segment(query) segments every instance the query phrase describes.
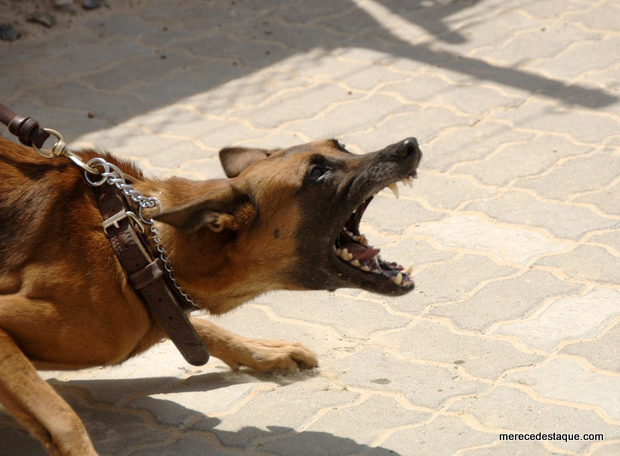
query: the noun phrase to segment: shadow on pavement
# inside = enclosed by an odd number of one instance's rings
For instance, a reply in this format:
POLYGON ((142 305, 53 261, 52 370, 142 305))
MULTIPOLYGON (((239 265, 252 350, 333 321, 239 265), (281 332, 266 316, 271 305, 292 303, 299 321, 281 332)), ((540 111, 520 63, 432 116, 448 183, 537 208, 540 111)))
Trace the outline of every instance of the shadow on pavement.
MULTIPOLYGON (((57 39, 13 52, 10 46, 0 53, 0 59, 18 63, 33 59, 45 61, 46 75, 63 82, 62 90, 51 89, 47 80, 25 86, 21 72, 0 74, 5 93, 18 93, 8 104, 22 114, 35 116, 43 125, 55 125, 71 140, 85 133, 105 129, 139 115, 171 104, 190 96, 202 93, 295 57, 304 65, 312 65, 315 54, 328 55, 350 49, 372 50, 377 60, 373 63, 386 65, 403 60, 414 66, 434 65, 474 80, 491 82, 592 109, 601 108, 617 102, 618 98, 600 89, 545 77, 515 68, 498 66, 476 58, 460 54, 457 45, 468 42, 465 34, 450 28, 450 17, 476 5, 479 0, 464 0, 455 2, 387 0, 371 0, 358 5, 353 0, 319 0, 294 2, 294 7, 272 0, 255 0, 251 2, 210 2, 197 7, 180 9, 174 2, 133 10, 131 14, 115 13, 103 20, 86 20, 85 25, 92 32, 77 34, 71 29, 57 39), (398 31, 390 30, 376 18, 387 15, 405 25, 398 31), (420 28, 429 33, 432 40, 411 44, 403 33, 412 33, 412 38, 425 37, 420 28), (68 115, 67 125, 56 125, 54 114, 58 108, 68 115), (73 119, 67 111, 76 111, 73 119), (380 10, 381 14, 373 14, 373 9, 380 10)), ((228 100, 216 100, 217 105, 235 103, 235 89, 226 93, 228 100)), ((252 82, 254 87, 262 85, 261 79, 252 82)), ((205 104, 206 113, 210 113, 210 106, 205 104)))
MULTIPOLYGON (((182 381, 173 377, 161 377, 115 380, 81 380, 62 382, 51 379, 50 383, 67 400, 83 421, 98 452, 103 455, 207 455, 231 454, 231 449, 238 449, 240 455, 245 451, 284 455, 327 456, 366 454, 377 456, 398 455, 395 451, 379 447, 372 448, 348 438, 336 436, 326 432, 308 431, 299 432, 289 427, 278 426, 277 409, 287 404, 274 404, 273 415, 260 413, 264 416, 273 416, 273 421, 260 423, 260 427, 245 426, 237 430, 225 430, 226 418, 210 417, 172 401, 164 399, 166 395, 180 392, 208 394, 213 391, 232 386, 269 380, 282 385, 303 381, 304 376, 288 377, 244 371, 240 376, 212 373, 194 375, 182 381), (113 405, 120 401, 126 404, 113 405)), ((45 456, 42 446, 9 416, 0 412, 0 455, 23 456, 45 456)))

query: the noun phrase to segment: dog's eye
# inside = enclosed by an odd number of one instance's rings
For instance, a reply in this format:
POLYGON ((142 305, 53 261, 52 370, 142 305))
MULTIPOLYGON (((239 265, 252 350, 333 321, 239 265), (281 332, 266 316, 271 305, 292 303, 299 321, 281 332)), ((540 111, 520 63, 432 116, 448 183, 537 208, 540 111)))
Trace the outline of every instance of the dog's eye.
POLYGON ((327 173, 329 171, 328 168, 321 167, 317 166, 315 166, 309 171, 308 176, 310 180, 317 180, 327 173))

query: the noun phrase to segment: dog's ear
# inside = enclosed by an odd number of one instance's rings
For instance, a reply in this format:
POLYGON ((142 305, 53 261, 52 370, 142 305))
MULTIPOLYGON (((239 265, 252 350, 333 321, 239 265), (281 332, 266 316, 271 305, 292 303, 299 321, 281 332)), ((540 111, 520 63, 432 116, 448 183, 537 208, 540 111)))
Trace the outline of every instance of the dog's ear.
POLYGON ((186 233, 191 233, 205 227, 217 233, 227 229, 235 231, 247 225, 255 218, 257 211, 249 196, 229 186, 222 189, 215 190, 198 199, 174 208, 164 211, 152 218, 156 220, 173 226, 186 233))
POLYGON ((262 160, 268 157, 278 150, 269 150, 252 148, 234 147, 222 149, 219 153, 219 157, 223 168, 227 177, 232 178, 238 175, 250 165, 255 162, 262 160))

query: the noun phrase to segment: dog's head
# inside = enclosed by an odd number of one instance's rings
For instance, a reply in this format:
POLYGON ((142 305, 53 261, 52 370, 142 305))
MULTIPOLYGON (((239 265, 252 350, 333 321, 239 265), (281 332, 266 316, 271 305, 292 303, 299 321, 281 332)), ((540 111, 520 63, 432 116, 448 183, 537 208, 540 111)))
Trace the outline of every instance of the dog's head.
POLYGON ((378 192, 401 181, 410 184, 422 156, 416 138, 409 138, 373 153, 359 155, 351 153, 335 140, 318 141, 282 150, 265 150, 228 147, 220 152, 220 160, 229 179, 214 181, 202 197, 161 213, 155 218, 184 232, 204 237, 220 236, 226 246, 226 255, 237 268, 234 274, 244 277, 260 276, 267 289, 318 289, 357 288, 388 295, 401 295, 413 290, 414 284, 408 272, 398 264, 380 258, 378 249, 371 246, 360 230, 360 221, 369 203, 378 192))

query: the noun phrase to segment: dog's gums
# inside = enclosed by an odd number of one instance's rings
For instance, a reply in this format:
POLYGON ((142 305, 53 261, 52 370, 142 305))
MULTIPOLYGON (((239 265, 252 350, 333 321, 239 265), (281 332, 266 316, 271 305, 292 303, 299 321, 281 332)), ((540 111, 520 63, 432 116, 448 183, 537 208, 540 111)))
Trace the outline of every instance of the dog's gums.
MULTIPOLYGON (((377 274, 391 281, 398 286, 404 288, 413 288, 413 281, 411 275, 413 265, 411 264, 406 268, 395 262, 384 261, 379 254, 381 250, 370 245, 365 235, 360 232, 360 223, 364 213, 376 194, 365 200, 351 215, 336 238, 333 248, 335 254, 342 262, 355 269, 370 274, 377 274)), ((415 171, 400 181, 411 188, 414 180, 417 176, 415 171)), ((399 193, 395 182, 387 186, 394 194, 399 199, 399 193)))

